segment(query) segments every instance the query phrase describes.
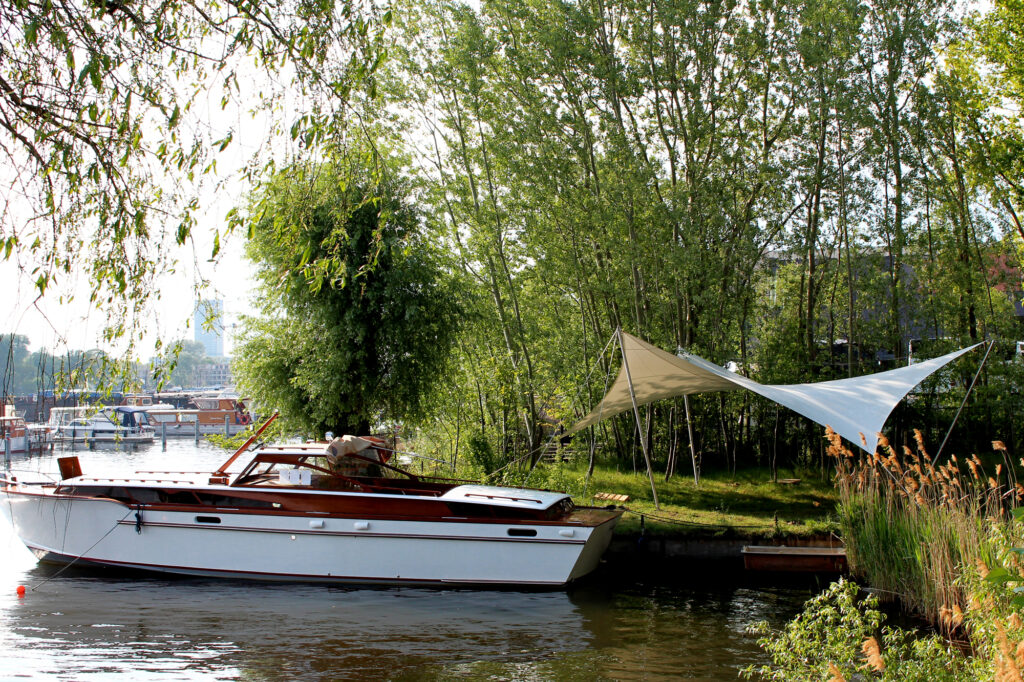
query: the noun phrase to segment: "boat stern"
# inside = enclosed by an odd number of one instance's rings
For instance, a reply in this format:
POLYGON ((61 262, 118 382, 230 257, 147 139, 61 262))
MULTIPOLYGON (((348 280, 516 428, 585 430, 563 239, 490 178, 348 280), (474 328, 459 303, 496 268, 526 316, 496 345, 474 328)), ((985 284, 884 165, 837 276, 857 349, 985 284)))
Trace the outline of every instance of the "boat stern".
POLYGON ((572 582, 585 576, 597 568, 604 553, 610 544, 614 530, 622 515, 624 510, 591 508, 577 508, 573 513, 573 517, 582 518, 586 524, 594 526, 569 575, 566 582, 572 582))

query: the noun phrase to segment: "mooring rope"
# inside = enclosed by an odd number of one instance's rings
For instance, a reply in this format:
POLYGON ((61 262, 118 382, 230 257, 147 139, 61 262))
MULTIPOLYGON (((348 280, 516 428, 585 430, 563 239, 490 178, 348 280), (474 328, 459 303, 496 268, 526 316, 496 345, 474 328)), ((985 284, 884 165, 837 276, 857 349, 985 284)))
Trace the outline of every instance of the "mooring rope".
POLYGON ((88 548, 69 562, 63 566, 55 573, 30 588, 33 592, 60 575, 88 553, 118 527, 134 510, 129 508, 125 515, 120 519, 102 536, 88 548))

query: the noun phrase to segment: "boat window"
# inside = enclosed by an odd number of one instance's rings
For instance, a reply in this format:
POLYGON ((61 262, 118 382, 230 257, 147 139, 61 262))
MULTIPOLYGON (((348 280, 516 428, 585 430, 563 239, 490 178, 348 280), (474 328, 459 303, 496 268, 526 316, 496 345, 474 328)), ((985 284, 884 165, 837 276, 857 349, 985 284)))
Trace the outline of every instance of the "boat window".
POLYGON ((272 502, 264 500, 230 496, 201 492, 195 493, 201 504, 220 507, 272 508, 272 502))
POLYGON ((158 490, 147 488, 128 488, 121 486, 60 486, 56 491, 60 493, 83 496, 107 498, 130 504, 143 504, 156 503, 160 501, 160 496, 158 490))
POLYGON ((193 491, 174 491, 160 490, 160 501, 167 504, 184 504, 193 505, 198 503, 198 499, 193 491))
POLYGON ((534 537, 538 535, 536 529, 522 528, 510 528, 506 531, 508 535, 514 537, 534 537))
POLYGON ((446 503, 454 515, 466 517, 490 517, 494 515, 491 507, 487 505, 483 505, 450 501, 446 503))
POLYGON ((254 462, 247 466, 239 475, 236 480, 235 485, 252 485, 278 478, 275 468, 277 463, 264 463, 254 462))

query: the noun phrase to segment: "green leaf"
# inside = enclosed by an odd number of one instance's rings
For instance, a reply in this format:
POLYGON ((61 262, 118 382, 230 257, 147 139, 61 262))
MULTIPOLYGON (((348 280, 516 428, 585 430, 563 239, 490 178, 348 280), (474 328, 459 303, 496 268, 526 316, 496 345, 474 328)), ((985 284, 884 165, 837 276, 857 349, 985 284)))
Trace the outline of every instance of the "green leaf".
POLYGON ((995 584, 1004 584, 1010 582, 1017 582, 1022 581, 1022 577, 1002 567, 997 566, 991 569, 985 578, 986 581, 995 584))

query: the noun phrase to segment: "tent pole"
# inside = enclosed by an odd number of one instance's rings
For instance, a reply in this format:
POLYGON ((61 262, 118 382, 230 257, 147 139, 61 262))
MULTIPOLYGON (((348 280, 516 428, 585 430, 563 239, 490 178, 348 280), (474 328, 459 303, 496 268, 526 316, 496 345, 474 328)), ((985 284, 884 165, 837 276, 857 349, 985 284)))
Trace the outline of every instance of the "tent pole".
POLYGON ((994 340, 991 340, 984 356, 960 405, 938 450, 931 463, 933 467, 941 454, 947 442, 970 395, 973 390, 992 349, 994 345, 994 340))
POLYGON ((683 397, 685 414, 688 433, 689 447, 691 454, 693 469, 695 486, 699 486, 699 477, 700 477, 696 454, 694 439, 694 433, 692 424, 690 403, 688 394, 684 394, 683 397))
POLYGON ((638 431, 640 435, 641 444, 651 488, 654 505, 656 510, 660 511, 660 507, 657 495, 653 476, 652 467, 647 445, 646 434, 642 426, 630 371, 623 344, 621 327, 616 327, 616 333, 619 343, 620 351, 622 354, 623 364, 631 399, 633 409, 638 431))

